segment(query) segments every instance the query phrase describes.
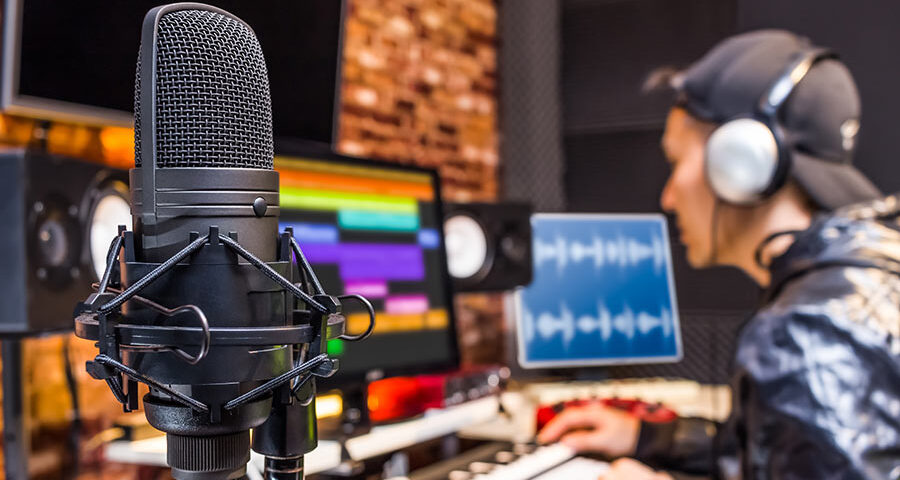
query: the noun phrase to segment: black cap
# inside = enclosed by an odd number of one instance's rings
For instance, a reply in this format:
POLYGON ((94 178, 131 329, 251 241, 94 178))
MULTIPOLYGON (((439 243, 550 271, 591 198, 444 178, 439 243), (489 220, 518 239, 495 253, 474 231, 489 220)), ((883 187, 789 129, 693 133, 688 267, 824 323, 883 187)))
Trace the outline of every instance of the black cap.
MULTIPOLYGON (((792 149, 791 176, 822 209, 830 210, 850 204, 881 198, 882 193, 851 164, 860 123, 860 99, 855 83, 848 69, 838 60, 829 58, 817 62, 797 86, 780 110, 778 116, 784 139, 792 149)), ((674 77, 673 85, 679 92, 681 105, 699 119, 720 124, 732 118, 755 115, 761 97, 792 62, 816 47, 805 38, 780 30, 760 30, 733 36, 721 42, 694 64, 674 77)))

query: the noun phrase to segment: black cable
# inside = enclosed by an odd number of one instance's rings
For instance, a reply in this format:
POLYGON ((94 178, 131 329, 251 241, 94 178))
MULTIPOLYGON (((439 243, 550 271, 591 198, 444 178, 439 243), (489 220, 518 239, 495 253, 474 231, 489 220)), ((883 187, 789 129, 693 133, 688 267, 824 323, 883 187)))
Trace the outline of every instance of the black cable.
POLYGON ((298 243, 292 235, 290 239, 292 250, 297 258, 298 268, 302 268, 305 279, 308 274, 316 294, 323 294, 324 290, 321 284, 315 274, 310 264, 303 253, 298 243))
POLYGON ((271 379, 263 384, 227 402, 223 407, 226 410, 231 410, 263 396, 267 394, 279 386, 292 380, 296 376, 312 371, 320 365, 326 362, 333 362, 326 353, 322 353, 291 370, 271 379))
POLYGON ((715 266, 718 260, 718 221, 720 205, 720 200, 715 196, 711 221, 711 229, 710 235, 711 241, 709 259, 709 266, 715 266))
POLYGON ((123 236, 120 235, 113 239, 107 254, 106 267, 99 283, 98 290, 99 293, 104 293, 108 285, 113 270, 116 264, 115 261, 124 241, 123 236))
POLYGON ((73 479, 77 477, 80 463, 80 437, 82 429, 82 423, 81 414, 78 396, 78 388, 75 376, 73 370, 70 357, 70 338, 66 336, 63 342, 63 364, 65 375, 67 388, 71 397, 72 411, 72 418, 69 433, 68 444, 73 460, 72 465, 67 470, 66 474, 67 478, 73 479))
POLYGON ((147 274, 111 300, 98 308, 100 312, 106 314, 117 308, 130 299, 145 287, 170 270, 176 265, 194 252, 200 249, 209 238, 209 234, 193 241, 180 251, 160 265, 156 267, 147 274))
MULTIPOLYGON (((172 397, 172 399, 181 403, 200 413, 208 414, 211 407, 183 393, 173 389, 112 358, 105 354, 101 353, 94 358, 94 362, 101 365, 110 367, 136 381, 141 382, 166 394, 172 397)), ((119 376, 112 376, 105 379, 119 402, 124 404, 126 401, 118 380, 119 376)))
POLYGON ((327 314, 331 313, 328 308, 324 306, 302 290, 279 274, 271 267, 254 256, 236 241, 228 236, 220 234, 219 239, 222 243, 229 247, 238 255, 243 258, 256 267, 264 274, 284 288, 291 292, 295 296, 303 301, 312 308, 323 314, 327 314))
POLYGON ((803 232, 803 230, 786 230, 772 233, 765 237, 759 244, 754 251, 754 260, 757 266, 765 270, 770 270, 770 265, 764 263, 762 256, 763 254, 763 250, 775 239, 788 235, 795 236, 803 232))

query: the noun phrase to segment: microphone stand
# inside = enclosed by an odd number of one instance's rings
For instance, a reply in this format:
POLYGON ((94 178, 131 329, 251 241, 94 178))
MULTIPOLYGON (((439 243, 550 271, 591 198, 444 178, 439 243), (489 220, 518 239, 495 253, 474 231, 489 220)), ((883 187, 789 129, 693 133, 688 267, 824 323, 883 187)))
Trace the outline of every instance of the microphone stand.
POLYGON ((5 478, 10 479, 23 479, 28 478, 29 439, 27 435, 28 430, 24 416, 22 338, 4 338, 0 350, 2 357, 2 387, 3 397, 2 402, 3 424, 3 450, 5 478))
POLYGON ((296 401, 288 403, 282 403, 273 407, 272 413, 267 421, 255 430, 253 438, 254 450, 265 455, 265 466, 264 479, 269 480, 301 480, 304 475, 303 455, 313 450, 317 443, 315 410, 314 403, 304 405, 296 401))
MULTIPOLYGON (((315 408, 315 379, 311 376, 304 381, 298 380, 293 385, 287 384, 280 387, 274 392, 272 412, 264 424, 254 429, 252 440, 252 449, 265 456, 264 480, 302 480, 304 467, 303 456, 317 447, 317 428, 315 408)), ((300 365, 308 359, 324 352, 327 339, 328 320, 332 316, 315 313, 309 324, 317 329, 313 341, 303 346, 297 354, 296 364, 300 365)), ((340 303, 336 298, 319 293, 312 296, 314 300, 340 314, 340 303)))

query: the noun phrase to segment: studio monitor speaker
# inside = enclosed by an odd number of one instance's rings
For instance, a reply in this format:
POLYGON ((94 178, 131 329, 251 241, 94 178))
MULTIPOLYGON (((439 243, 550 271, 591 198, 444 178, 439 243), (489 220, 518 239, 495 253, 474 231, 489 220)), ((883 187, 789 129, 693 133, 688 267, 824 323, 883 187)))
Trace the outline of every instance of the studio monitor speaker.
POLYGON ((532 278, 531 216, 532 206, 522 203, 468 203, 445 205, 444 235, 448 261, 448 269, 456 291, 502 291, 529 284, 532 278))
POLYGON ((128 197, 127 172, 63 157, 17 149, 7 149, 0 152, 0 240, 0 335, 22 335, 73 328, 73 307, 90 293, 90 284, 97 281, 101 275, 110 240, 115 237, 118 225, 132 225, 128 197))

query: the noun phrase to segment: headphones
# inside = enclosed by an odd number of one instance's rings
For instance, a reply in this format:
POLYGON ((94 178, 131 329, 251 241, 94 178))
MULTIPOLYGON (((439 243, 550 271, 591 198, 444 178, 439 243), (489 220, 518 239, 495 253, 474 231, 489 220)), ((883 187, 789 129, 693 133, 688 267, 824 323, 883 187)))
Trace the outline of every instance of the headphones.
POLYGON ((719 126, 707 140, 705 152, 705 172, 710 186, 719 199, 734 205, 752 205, 769 197, 784 185, 791 167, 791 146, 785 138, 778 120, 778 112, 815 63, 821 60, 837 58, 835 54, 825 49, 811 49, 799 55, 770 86, 761 97, 753 115, 749 116, 743 115, 731 119, 719 126))

